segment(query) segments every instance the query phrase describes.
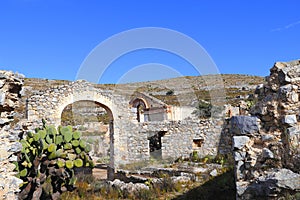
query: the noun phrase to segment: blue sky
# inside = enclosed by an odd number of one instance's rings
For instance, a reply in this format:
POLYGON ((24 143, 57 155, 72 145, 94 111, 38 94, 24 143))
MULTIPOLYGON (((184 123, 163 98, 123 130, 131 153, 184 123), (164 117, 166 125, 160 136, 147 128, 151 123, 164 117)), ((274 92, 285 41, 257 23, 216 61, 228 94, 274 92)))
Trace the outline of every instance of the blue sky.
MULTIPOLYGON (((281 1, 277 0, 253 1, 217 1, 197 0, 173 1, 169 0, 133 1, 67 0, 0 0, 0 69, 18 71, 28 77, 75 80, 81 65, 90 52, 99 44, 114 35, 132 29, 146 27, 158 27, 170 29, 184 34, 198 42, 212 58, 221 73, 247 74, 265 76, 269 74, 269 70, 275 61, 288 61, 300 58, 300 17, 299 12, 300 2, 296 0, 281 1)), ((128 80, 125 75, 131 73, 131 76, 141 80, 159 79, 183 75, 200 75, 189 62, 177 55, 157 49, 145 49, 131 52, 116 60, 109 66, 99 81, 103 83, 119 82, 123 79, 128 80)))

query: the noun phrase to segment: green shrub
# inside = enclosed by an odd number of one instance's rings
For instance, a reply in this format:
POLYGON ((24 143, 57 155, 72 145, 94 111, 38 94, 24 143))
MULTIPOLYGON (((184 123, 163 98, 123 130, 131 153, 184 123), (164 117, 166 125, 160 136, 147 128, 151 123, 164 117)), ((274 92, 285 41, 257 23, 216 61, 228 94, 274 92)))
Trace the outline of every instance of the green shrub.
POLYGON ((174 90, 168 90, 166 93, 167 97, 168 96, 174 95, 174 90))
POLYGON ((205 101, 199 101, 197 106, 196 109, 197 110, 194 110, 192 114, 193 114, 200 118, 207 118, 211 117, 212 106, 213 105, 205 101))
POLYGON ((197 151, 193 151, 191 155, 191 160, 194 162, 200 161, 199 160, 198 152, 197 151))

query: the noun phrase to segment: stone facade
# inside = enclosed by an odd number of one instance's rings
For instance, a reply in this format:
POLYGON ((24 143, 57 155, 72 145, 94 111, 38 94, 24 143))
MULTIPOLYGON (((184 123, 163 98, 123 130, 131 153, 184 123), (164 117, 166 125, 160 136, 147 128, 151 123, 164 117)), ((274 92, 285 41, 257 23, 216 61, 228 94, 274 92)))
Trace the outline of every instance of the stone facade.
POLYGON ((285 62, 277 62, 271 70, 270 76, 266 78, 267 82, 263 85, 258 86, 256 92, 258 95, 258 102, 252 110, 252 116, 240 116, 231 118, 231 129, 233 136, 233 148, 235 163, 237 194, 237 199, 245 199, 272 198, 277 199, 290 197, 298 192, 299 198, 300 186, 300 122, 299 118, 300 112, 300 103, 299 98, 300 90, 300 61, 285 62))
POLYGON ((186 120, 178 121, 156 122, 146 122, 137 124, 127 128, 129 133, 128 136, 128 157, 130 162, 144 160, 148 160, 150 155, 149 142, 150 142, 149 138, 158 133, 163 133, 161 140, 161 159, 176 159, 180 157, 188 158, 193 151, 197 151, 199 156, 212 155, 217 155, 219 149, 218 149, 221 137, 222 123, 217 124, 209 119, 204 120, 186 120), (201 144, 198 146, 193 146, 194 140, 202 140, 201 144))
POLYGON ((136 115, 129 109, 128 105, 130 95, 126 95, 112 90, 103 90, 95 87, 95 85, 82 80, 74 82, 50 88, 45 91, 40 91, 36 93, 27 100, 27 117, 28 121, 34 121, 44 119, 50 124, 57 126, 61 124, 61 114, 66 106, 79 101, 90 101, 95 102, 103 107, 110 117, 109 129, 110 135, 110 163, 109 165, 112 170, 119 165, 122 160, 121 158, 127 157, 127 147, 126 143, 127 139, 127 135, 123 133, 122 128, 129 125, 128 121, 134 121, 136 115))
POLYGON ((193 151, 197 151, 199 156, 212 155, 216 155, 218 151, 222 127, 222 123, 208 119, 204 120, 187 119, 183 119, 180 109, 176 108, 177 112, 171 107, 154 98, 144 94, 135 93, 135 91, 105 90, 97 88, 92 84, 85 81, 72 82, 42 91, 36 91, 27 99, 21 98, 21 93, 24 94, 23 80, 23 76, 9 72, 1 71, 0 76, 0 95, 1 117, 0 124, 1 128, 0 149, 1 156, 0 165, 0 177, 1 197, 8 199, 15 199, 15 193, 19 191, 19 185, 21 181, 15 177, 14 166, 11 162, 16 161, 16 157, 14 154, 20 151, 22 147, 18 141, 20 136, 26 131, 31 131, 43 124, 41 119, 45 119, 49 124, 53 124, 57 126, 61 124, 61 115, 65 107, 77 101, 90 101, 95 102, 103 107, 110 117, 110 122, 108 126, 110 143, 109 142, 110 160, 109 169, 113 170, 123 164, 142 161, 150 159, 151 153, 150 137, 158 133, 162 134, 160 140, 161 144, 160 149, 161 155, 161 159, 176 159, 182 157, 189 157, 193 151), (137 111, 130 102, 135 98, 139 98, 143 100, 147 106, 148 114, 154 116, 147 118, 155 120, 140 122, 137 119, 137 111), (162 114, 163 118, 154 115, 162 114), (17 108, 20 104, 25 108, 17 108), (26 120, 21 118, 26 116, 26 120))
MULTIPOLYGON (((110 135, 110 142, 109 149, 110 151, 111 167, 114 168, 124 164, 146 160, 150 159, 150 137, 157 133, 164 134, 160 139, 161 145, 161 158, 171 158, 188 157, 193 151, 197 151, 199 156, 212 155, 216 155, 218 151, 222 128, 223 123, 218 120, 211 121, 211 119, 204 120, 186 119, 186 114, 182 115, 176 106, 176 113, 172 106, 167 105, 154 97, 134 91, 124 91, 117 88, 108 90, 99 89, 94 85, 85 81, 77 81, 71 83, 62 85, 43 91, 37 92, 27 100, 27 115, 29 121, 43 119, 56 126, 60 125, 62 112, 66 106, 78 101, 92 101, 98 103, 105 108, 110 118, 110 125, 109 129, 110 135), (148 120, 137 121, 137 114, 138 110, 137 106, 142 103, 145 110, 144 115, 148 115, 148 120), (197 140, 197 145, 193 145, 194 140, 197 140)), ((192 113, 189 109, 188 113, 192 113)), ((139 117, 142 117, 141 112, 139 117)))
POLYGON ((18 136, 20 132, 20 128, 17 126, 13 126, 16 122, 15 116, 16 114, 15 110, 18 108, 20 99, 20 93, 23 83, 23 75, 17 74, 10 72, 4 71, 0 71, 0 111, 1 115, 0 122, 0 199, 17 199, 15 193, 19 191, 19 185, 23 182, 14 176, 15 174, 14 170, 15 166, 12 162, 17 161, 15 154, 19 152, 22 147, 20 143, 18 143, 18 136))

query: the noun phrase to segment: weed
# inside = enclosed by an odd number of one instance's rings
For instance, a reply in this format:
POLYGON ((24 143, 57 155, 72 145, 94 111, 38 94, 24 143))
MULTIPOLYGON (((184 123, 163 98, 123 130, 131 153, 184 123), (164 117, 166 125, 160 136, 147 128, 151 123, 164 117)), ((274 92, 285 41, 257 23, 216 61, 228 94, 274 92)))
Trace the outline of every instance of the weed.
POLYGON ((152 191, 145 189, 141 189, 137 191, 136 191, 134 195, 135 197, 135 199, 147 200, 151 200, 155 199, 153 195, 152 191))

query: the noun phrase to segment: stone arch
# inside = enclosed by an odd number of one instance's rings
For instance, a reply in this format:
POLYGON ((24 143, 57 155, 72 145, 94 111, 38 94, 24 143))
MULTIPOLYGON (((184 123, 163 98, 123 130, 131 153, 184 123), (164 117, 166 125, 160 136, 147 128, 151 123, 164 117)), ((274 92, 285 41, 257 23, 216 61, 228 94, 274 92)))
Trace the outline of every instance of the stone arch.
POLYGON ((103 107, 107 112, 111 120, 114 120, 113 109, 113 105, 112 101, 108 98, 100 94, 93 91, 83 91, 85 92, 75 93, 71 93, 62 98, 60 103, 57 105, 57 109, 55 110, 56 114, 54 114, 57 118, 57 124, 61 124, 61 115, 65 107, 76 102, 81 101, 90 101, 95 102, 103 107))
POLYGON ((61 124, 61 114, 64 108, 68 105, 80 100, 87 101, 92 101, 97 102, 103 105, 111 110, 112 116, 117 116, 116 112, 118 110, 113 103, 113 96, 112 92, 100 90, 94 87, 94 85, 85 81, 81 80, 80 81, 72 82, 66 85, 61 85, 47 90, 31 96, 27 102, 27 118, 31 121, 45 119, 50 123, 57 126, 61 124))
POLYGON ((139 97, 132 99, 130 103, 131 106, 136 109, 136 118, 138 122, 143 122, 148 120, 143 118, 146 116, 144 116, 144 112, 147 110, 149 110, 149 105, 147 101, 143 98, 139 97))
POLYGON ((139 104, 143 104, 145 108, 145 109, 149 109, 150 108, 149 104, 145 99, 141 97, 137 97, 137 98, 132 99, 130 103, 130 106, 131 104, 134 108, 135 107, 139 104))
MULTIPOLYGON (((58 107, 56 116, 60 116, 62 115, 63 111, 68 105, 73 104, 77 102, 84 101, 89 101, 94 102, 99 105, 105 109, 109 117, 109 137, 110 145, 109 143, 110 149, 110 156, 109 154, 110 160, 109 165, 107 168, 107 177, 110 181, 114 179, 115 164, 114 151, 114 122, 113 105, 111 101, 107 98, 97 93, 86 91, 87 92, 83 92, 78 95, 74 95, 74 93, 70 93, 70 95, 66 96, 62 102, 58 107)), ((59 120, 59 125, 61 122, 61 117, 58 118, 60 119, 56 121, 58 122, 59 120)))
MULTIPOLYGON (((80 100, 73 102, 69 104, 62 110, 61 115, 61 117, 65 109, 66 108, 71 105, 81 102, 87 102, 94 103, 98 106, 102 107, 106 112, 109 118, 109 121, 113 121, 114 119, 112 112, 112 110, 110 108, 103 104, 97 101, 89 100, 80 100)), ((61 119, 62 121, 62 116, 61 119)), ((73 107, 72 109, 74 109, 73 107)))
POLYGON ((114 140, 118 133, 118 129, 115 134, 114 124, 118 122, 115 121, 119 107, 113 103, 113 94, 109 91, 100 90, 94 87, 94 85, 85 81, 81 80, 80 81, 72 82, 68 84, 54 87, 47 90, 31 96, 27 103, 28 121, 34 121, 44 119, 50 124, 57 126, 61 124, 61 115, 65 107, 68 105, 78 101, 89 101, 96 102, 106 109, 108 114, 110 115, 109 129, 110 135, 110 161, 108 169, 108 179, 113 179, 114 175, 115 161, 115 149, 114 140))

